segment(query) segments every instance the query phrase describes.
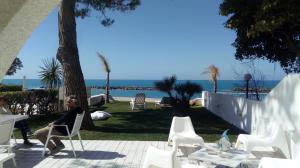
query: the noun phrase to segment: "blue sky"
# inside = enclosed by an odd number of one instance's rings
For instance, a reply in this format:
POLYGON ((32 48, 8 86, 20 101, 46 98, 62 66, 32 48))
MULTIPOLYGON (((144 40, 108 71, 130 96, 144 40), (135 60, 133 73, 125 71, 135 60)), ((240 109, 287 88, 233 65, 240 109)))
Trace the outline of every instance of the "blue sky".
MULTIPOLYGON (((96 50, 106 56, 112 68, 111 79, 158 79, 175 74, 180 79, 207 79, 207 75, 200 74, 209 65, 213 64, 219 67, 221 75, 219 79, 237 79, 233 69, 241 73, 247 73, 246 66, 235 60, 234 55, 235 50, 231 45, 235 38, 235 32, 224 28, 223 24, 227 19, 219 15, 219 5, 222 0, 142 0, 142 4, 136 10, 129 13, 112 12, 108 14, 115 19, 115 23, 111 27, 107 28, 101 26, 99 19, 99 15, 94 14, 90 17, 83 20, 77 18, 78 45, 82 70, 86 79, 104 79, 105 75, 100 61, 96 55, 96 50)), ((33 33, 20 52, 18 56, 23 62, 24 68, 18 71, 14 76, 5 78, 20 78, 24 75, 29 79, 37 79, 43 59, 55 56, 58 45, 58 39, 57 16, 58 9, 55 9, 33 33)), ((256 62, 257 69, 263 73, 268 80, 275 80, 282 79, 284 73, 279 65, 260 60, 256 62)))

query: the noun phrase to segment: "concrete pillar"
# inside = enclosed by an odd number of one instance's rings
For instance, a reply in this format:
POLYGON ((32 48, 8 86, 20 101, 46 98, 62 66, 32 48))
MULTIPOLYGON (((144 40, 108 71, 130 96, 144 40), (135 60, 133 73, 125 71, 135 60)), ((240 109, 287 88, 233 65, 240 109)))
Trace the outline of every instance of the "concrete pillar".
POLYGON ((202 91, 202 105, 203 107, 207 107, 208 106, 207 101, 208 103, 208 91, 202 91))

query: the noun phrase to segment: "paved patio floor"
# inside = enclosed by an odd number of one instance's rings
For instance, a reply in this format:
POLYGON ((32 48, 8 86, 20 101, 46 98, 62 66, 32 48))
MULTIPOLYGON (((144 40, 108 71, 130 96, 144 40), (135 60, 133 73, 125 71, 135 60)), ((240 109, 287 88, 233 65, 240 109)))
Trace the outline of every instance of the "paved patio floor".
MULTIPOLYGON (((74 158, 69 141, 65 140, 63 141, 66 147, 66 148, 59 153, 54 156, 50 156, 45 158, 42 155, 43 146, 39 141, 35 140, 31 140, 34 144, 34 146, 30 148, 23 147, 22 140, 18 140, 18 144, 14 147, 14 151, 16 154, 17 167, 24 168, 33 168, 31 167, 40 168, 72 168, 76 167, 93 168, 103 167, 114 168, 120 167, 129 168, 137 168, 141 167, 147 148, 151 145, 161 149, 167 150, 169 148, 166 142, 158 141, 123 141, 101 140, 87 140, 83 141, 83 143, 86 151, 82 151, 79 141, 74 141, 77 157, 78 158, 74 158)), ((12 161, 8 161, 4 164, 4 168, 12 168, 12 161)))
MULTIPOLYGON (((31 140, 34 144, 34 146, 30 148, 23 147, 22 140, 17 140, 17 143, 13 149, 16 154, 17 167, 22 168, 94 168, 138 168, 142 167, 142 165, 146 151, 149 146, 154 146, 160 149, 167 150, 171 150, 171 147, 167 146, 167 142, 159 141, 124 141, 102 140, 84 140, 83 143, 86 151, 82 151, 79 141, 75 140, 74 142, 77 156, 77 158, 74 158, 69 141, 65 140, 63 141, 66 147, 66 148, 54 156, 42 157, 43 145, 39 141, 35 140, 31 140)), ((197 162, 193 161, 187 159, 185 153, 190 153, 196 149, 192 148, 182 148, 177 152, 177 156, 181 162, 189 162, 193 164, 197 164, 197 162)), ((14 167, 11 160, 4 163, 4 168, 9 168, 14 167)), ((218 166, 207 163, 203 163, 209 168, 221 167, 223 166, 218 166)), ((252 168, 257 167, 257 162, 253 165, 248 165, 247 168, 252 168)))

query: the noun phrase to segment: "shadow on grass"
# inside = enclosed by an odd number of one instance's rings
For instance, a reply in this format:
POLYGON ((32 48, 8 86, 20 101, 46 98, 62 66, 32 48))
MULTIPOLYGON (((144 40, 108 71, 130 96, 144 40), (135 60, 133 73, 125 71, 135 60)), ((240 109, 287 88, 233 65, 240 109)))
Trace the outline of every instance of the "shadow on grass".
MULTIPOLYGON (((135 112, 120 112, 110 113, 114 116, 107 121, 95 121, 96 128, 93 130, 97 132, 114 133, 161 133, 168 134, 171 125, 172 119, 171 113, 173 109, 167 108, 169 109, 151 109, 143 110, 135 112)), ((218 117, 214 115, 205 108, 192 108, 189 112, 191 118, 196 132, 199 134, 221 134, 225 129, 230 129, 230 134, 236 135, 242 132, 242 131, 218 117)))
MULTIPOLYGON (((155 109, 153 104, 147 104, 147 109, 143 110, 137 110, 131 111, 128 102, 118 102, 114 103, 110 103, 103 106, 96 106, 90 107, 89 111, 92 112, 99 110, 108 112, 112 114, 111 118, 107 120, 102 120, 94 121, 95 128, 91 130, 86 130, 82 131, 82 137, 85 139, 104 139, 127 140, 166 140, 168 135, 172 120, 172 108, 155 109)), ((217 140, 222 132, 227 129, 230 129, 229 134, 235 138, 238 134, 243 132, 234 126, 223 120, 206 109, 198 107, 192 107, 189 111, 196 133, 211 141, 217 140)), ((29 123, 32 130, 35 130, 45 126, 49 123, 57 119, 61 114, 52 114, 48 116, 39 116, 30 118, 29 123)), ((17 133, 17 137, 21 137, 19 131, 17 133)))

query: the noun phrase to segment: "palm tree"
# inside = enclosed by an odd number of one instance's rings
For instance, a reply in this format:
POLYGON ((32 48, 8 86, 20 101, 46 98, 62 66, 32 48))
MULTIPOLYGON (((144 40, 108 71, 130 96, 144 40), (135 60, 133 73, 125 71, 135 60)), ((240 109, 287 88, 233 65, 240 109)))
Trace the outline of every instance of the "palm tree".
POLYGON ((110 74, 111 70, 107 60, 104 56, 97 52, 98 57, 100 58, 104 68, 104 70, 107 74, 106 83, 105 96, 106 94, 105 103, 109 103, 109 96, 110 82, 109 84, 110 80, 110 74))
POLYGON ((173 107, 173 116, 184 116, 188 115, 188 110, 190 107, 190 100, 193 96, 194 94, 202 92, 202 86, 188 81, 184 83, 178 84, 176 84, 176 80, 177 80, 175 75, 173 75, 173 76, 165 78, 163 80, 155 82, 155 86, 159 91, 164 92, 168 94, 171 102, 171 106, 173 107))
POLYGON ((204 74, 208 74, 210 75, 210 79, 213 83, 213 92, 216 93, 217 91, 217 77, 219 77, 219 68, 214 65, 210 65, 203 73, 204 74))
POLYGON ((62 68, 58 60, 53 57, 54 58, 48 58, 43 60, 43 66, 40 66, 41 70, 39 73, 39 77, 40 77, 42 82, 46 87, 51 89, 59 87, 62 81, 62 77, 63 73, 62 68))
POLYGON ((168 95, 171 99, 173 96, 172 97, 172 92, 174 88, 174 86, 176 82, 176 80, 177 80, 175 75, 172 75, 174 76, 164 78, 162 81, 159 81, 155 82, 155 85, 157 89, 168 94, 168 95))
POLYGON ((249 82, 252 78, 252 75, 250 73, 246 73, 244 76, 244 80, 246 81, 246 98, 248 98, 249 88, 249 82))

